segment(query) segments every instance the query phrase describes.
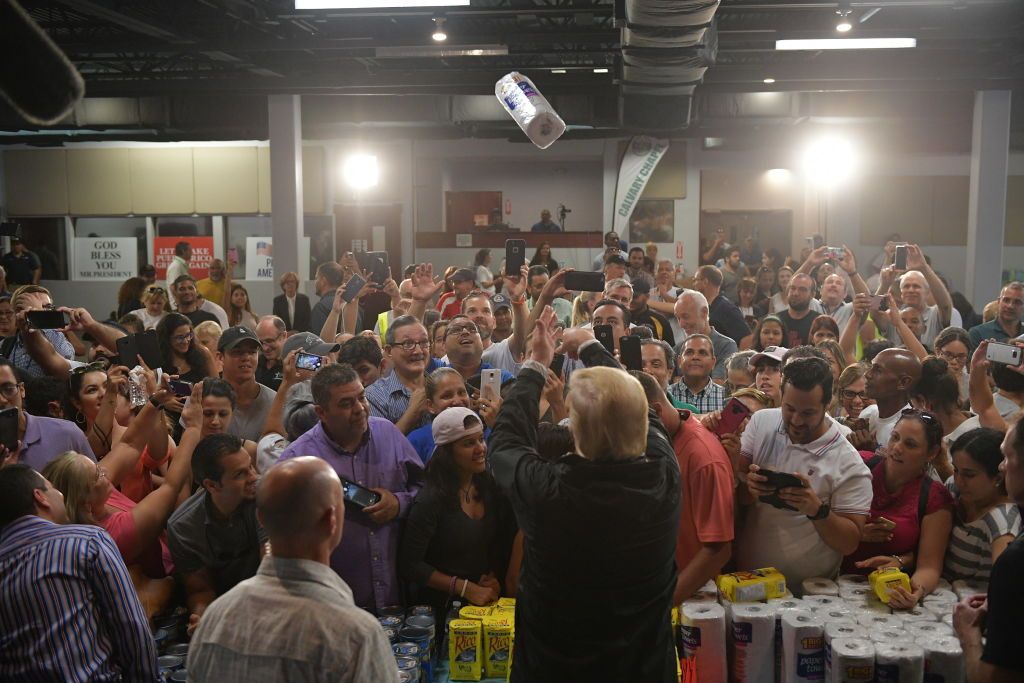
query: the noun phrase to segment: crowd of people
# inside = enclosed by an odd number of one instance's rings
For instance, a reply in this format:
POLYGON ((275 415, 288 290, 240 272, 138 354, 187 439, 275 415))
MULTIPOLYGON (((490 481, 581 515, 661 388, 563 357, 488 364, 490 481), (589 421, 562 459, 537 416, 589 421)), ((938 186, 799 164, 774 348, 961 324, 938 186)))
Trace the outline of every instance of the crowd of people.
POLYGON ((1024 352, 1024 283, 1009 282, 979 317, 931 266, 922 248, 892 239, 865 273, 847 247, 809 247, 795 259, 760 250, 754 237, 729 245, 722 232, 700 249, 703 263, 691 276, 651 245, 631 246, 610 232, 598 259, 579 268, 604 274, 598 291, 569 291, 572 266, 545 244, 515 273, 483 249, 466 265, 413 264, 385 276, 350 252, 317 267, 312 298, 302 293, 298 274, 284 273, 271 311, 253 309, 247 290, 231 278, 235 263, 214 260, 205 279, 192 277, 188 240, 178 243, 164 282, 150 265, 122 285, 109 317, 52 298, 22 250, 2 262, 24 279, 0 299, 0 680, 156 681, 159 675, 152 619, 178 607, 188 612, 188 680, 398 680, 390 646, 374 614, 397 605, 429 605, 442 616, 455 599, 477 606, 517 598, 512 681, 675 681, 677 675, 669 612, 723 572, 775 566, 797 594, 804 579, 896 567, 910 574, 910 588, 895 590, 892 607, 912 610, 945 579, 988 582, 988 591, 957 605, 953 624, 966 656, 969 681, 1022 680, 1024 597, 1015 584, 1024 571, 1019 504, 1024 504, 1024 367, 988 359, 994 343, 1024 352), (159 358, 124 357, 125 339, 155 338, 159 358), (64 324, 43 327, 34 311, 62 311, 64 324))

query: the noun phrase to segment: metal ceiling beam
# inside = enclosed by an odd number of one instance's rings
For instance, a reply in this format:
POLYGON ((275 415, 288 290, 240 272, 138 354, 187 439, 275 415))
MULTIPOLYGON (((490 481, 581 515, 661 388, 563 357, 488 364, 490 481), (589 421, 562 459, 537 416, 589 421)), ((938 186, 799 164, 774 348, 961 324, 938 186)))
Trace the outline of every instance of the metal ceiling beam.
MULTIPOLYGON (((1017 4, 1017 0, 965 0, 946 0, 851 0, 849 4, 852 9, 897 8, 930 8, 941 7, 952 8, 959 7, 965 9, 981 6, 1006 5, 1011 6, 1017 4)), ((720 5, 718 12, 764 11, 773 10, 825 10, 839 8, 839 2, 808 0, 798 0, 771 2, 759 2, 755 0, 727 0, 720 5)))
POLYGON ((173 32, 144 20, 123 13, 95 0, 55 0, 60 3, 79 13, 111 23, 133 32, 164 40, 173 44, 186 44, 194 42, 173 32))

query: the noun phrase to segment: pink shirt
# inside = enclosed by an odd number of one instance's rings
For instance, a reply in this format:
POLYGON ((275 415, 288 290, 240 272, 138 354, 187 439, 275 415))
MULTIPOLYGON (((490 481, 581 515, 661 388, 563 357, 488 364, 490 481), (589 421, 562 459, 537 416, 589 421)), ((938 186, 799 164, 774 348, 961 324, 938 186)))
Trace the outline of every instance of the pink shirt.
POLYGON ((98 522, 113 538, 127 566, 139 564, 149 578, 162 578, 173 573, 173 562, 163 533, 159 538, 157 543, 151 543, 148 547, 138 548, 136 527, 132 512, 136 502, 114 489, 108 499, 106 504, 117 511, 98 522))

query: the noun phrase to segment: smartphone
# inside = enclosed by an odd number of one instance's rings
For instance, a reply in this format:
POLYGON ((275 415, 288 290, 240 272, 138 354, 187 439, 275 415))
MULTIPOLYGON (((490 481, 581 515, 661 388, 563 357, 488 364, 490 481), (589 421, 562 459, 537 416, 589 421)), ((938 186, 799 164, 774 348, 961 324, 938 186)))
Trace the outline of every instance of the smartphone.
POLYGON ((614 355, 615 349, 612 327, 609 325, 598 325, 593 327, 593 329, 596 339, 602 343, 602 344, 610 354, 614 355))
POLYGON ((736 433, 743 421, 751 414, 751 410, 737 398, 730 398, 722 408, 717 428, 714 432, 720 436, 736 433))
POLYGON ((323 363, 324 357, 314 354, 300 351, 296 357, 296 367, 299 369, 315 372, 319 370, 323 363))
POLYGON ((789 473, 765 469, 761 469, 756 473, 767 478, 767 484, 777 489, 788 488, 793 487, 802 488, 804 485, 803 481, 794 475, 789 473))
POLYGON ((887 530, 891 531, 895 529, 897 525, 895 522, 884 517, 878 517, 873 520, 873 522, 883 525, 887 530))
POLYGON ((565 359, 565 354, 556 353, 553 358, 550 368, 557 376, 561 377, 563 371, 565 359))
POLYGON ((600 272, 576 271, 569 271, 565 277, 565 288, 571 291, 582 291, 603 292, 605 284, 605 278, 604 273, 600 272))
POLYGON ((62 329, 66 327, 70 324, 70 319, 67 312, 55 310, 33 310, 26 313, 26 318, 31 328, 38 330, 49 329, 62 329))
POLYGON ((506 242, 506 259, 505 273, 510 277, 519 277, 521 269, 526 263, 526 241, 521 239, 508 239, 506 242))
POLYGON ((192 395, 193 385, 188 382, 177 380, 169 380, 169 387, 176 397, 186 398, 192 395))
POLYGON ((381 495, 342 477, 342 485, 344 498, 347 503, 350 503, 361 509, 374 505, 381 500, 381 495))
POLYGON ((642 340, 638 337, 634 336, 623 336, 620 340, 619 344, 620 352, 620 361, 627 370, 643 371, 643 365, 641 347, 642 340))
POLYGON ((901 271, 907 269, 907 245, 899 245, 895 247, 894 262, 895 269, 901 271))
POLYGON ((391 276, 390 272, 388 254, 384 251, 366 252, 370 265, 371 280, 376 283, 383 285, 391 276))
POLYGON ((872 295, 869 310, 874 311, 881 311, 883 312, 888 310, 888 300, 886 295, 872 295))
POLYGON ((18 449, 19 410, 17 407, 10 407, 0 410, 0 445, 4 446, 8 451, 12 453, 18 449))
POLYGON ((230 263, 235 264, 239 264, 239 253, 237 247, 230 247, 227 252, 227 258, 230 263))
POLYGON ((480 388, 481 386, 481 396, 496 399, 501 397, 501 371, 497 369, 483 369, 481 372, 480 388))
POLYGON ((986 360, 999 364, 1016 367, 1021 365, 1024 358, 1022 354, 1023 349, 1017 346, 1008 344, 993 342, 989 342, 986 351, 986 360))
POLYGON ((841 261, 845 256, 845 249, 841 247, 827 247, 825 254, 826 259, 837 261, 841 261))
POLYGON ((145 332, 128 335, 117 340, 117 349, 121 363, 129 368, 134 367, 138 364, 138 356, 142 356, 143 360, 150 369, 162 368, 163 359, 160 349, 156 330, 146 330, 145 332))
POLYGON ((342 298, 346 302, 351 303, 367 283, 365 279, 357 273, 354 273, 346 284, 343 291, 342 298))

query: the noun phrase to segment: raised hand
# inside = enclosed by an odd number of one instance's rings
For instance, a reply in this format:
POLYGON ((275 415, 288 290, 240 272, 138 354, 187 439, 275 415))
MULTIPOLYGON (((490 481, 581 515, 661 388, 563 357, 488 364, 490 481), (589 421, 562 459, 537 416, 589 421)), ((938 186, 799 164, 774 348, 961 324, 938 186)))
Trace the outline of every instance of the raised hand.
POLYGON ((551 306, 546 306, 537 320, 534 332, 532 346, 532 359, 542 364, 546 367, 550 366, 554 357, 556 342, 556 316, 551 306))
POLYGON ((418 264, 411 278, 411 285, 410 292, 414 300, 419 301, 426 302, 433 298, 434 295, 444 287, 444 280, 435 280, 432 263, 418 264))

